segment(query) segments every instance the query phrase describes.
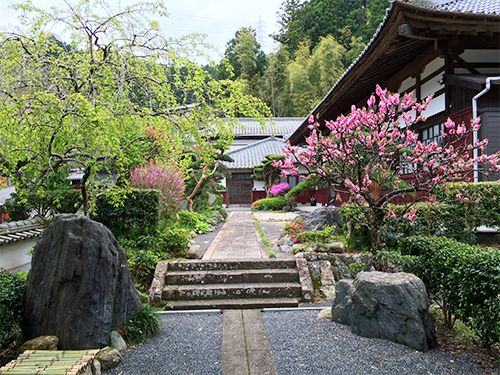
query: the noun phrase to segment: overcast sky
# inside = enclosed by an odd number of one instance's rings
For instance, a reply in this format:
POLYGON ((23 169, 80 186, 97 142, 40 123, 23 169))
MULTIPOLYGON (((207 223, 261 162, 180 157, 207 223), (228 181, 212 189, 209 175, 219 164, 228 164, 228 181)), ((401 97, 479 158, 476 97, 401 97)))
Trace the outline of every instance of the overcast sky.
MULTIPOLYGON (((199 33, 206 34, 208 42, 215 46, 223 54, 227 42, 234 37, 235 32, 242 27, 251 27, 258 31, 259 16, 262 20, 263 50, 267 53, 271 52, 276 46, 268 36, 278 30, 277 19, 277 13, 283 0, 163 0, 170 14, 167 19, 159 20, 162 31, 167 36, 177 37, 193 33, 199 33)), ((17 24, 16 12, 9 8, 10 4, 21 2, 17 0, 0 0, 0 21, 1 29, 6 29, 8 24, 17 24)), ((32 0, 33 4, 40 7, 47 7, 54 5, 64 8, 64 2, 60 0, 32 0)), ((132 0, 124 0, 122 4, 129 4, 135 2, 132 0)), ((210 54, 214 60, 219 61, 219 57, 214 54, 210 54)), ((116 0, 108 0, 111 5, 116 0)))

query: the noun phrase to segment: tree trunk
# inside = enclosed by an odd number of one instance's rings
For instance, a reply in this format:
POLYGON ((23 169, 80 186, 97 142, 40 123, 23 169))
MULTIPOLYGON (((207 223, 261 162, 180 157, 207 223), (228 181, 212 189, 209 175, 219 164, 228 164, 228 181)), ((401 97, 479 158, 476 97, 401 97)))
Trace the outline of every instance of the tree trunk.
POLYGON ((81 192, 83 204, 84 215, 88 217, 89 211, 89 203, 87 187, 87 183, 91 173, 91 167, 87 166, 84 171, 84 174, 82 178, 81 185, 81 192))

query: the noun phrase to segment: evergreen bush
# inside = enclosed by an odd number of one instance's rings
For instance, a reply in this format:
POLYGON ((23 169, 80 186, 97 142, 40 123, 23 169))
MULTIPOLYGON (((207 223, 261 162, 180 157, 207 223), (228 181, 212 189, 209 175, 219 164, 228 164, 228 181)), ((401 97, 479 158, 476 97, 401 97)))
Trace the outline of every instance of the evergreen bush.
POLYGON ((267 198, 261 199, 257 201, 252 204, 252 210, 257 211, 276 211, 281 210, 288 204, 288 200, 284 197, 275 197, 271 198, 267 198))
POLYGON ((18 328, 21 320, 26 289, 26 279, 19 275, 10 273, 6 270, 0 269, 0 344, 5 340, 8 335, 18 328))
POLYGON ((131 238, 142 235, 155 235, 160 222, 161 202, 161 191, 155 190, 133 189, 125 190, 116 190, 101 195, 97 197, 96 208, 93 219, 103 224, 111 230, 116 237, 126 237, 131 238))
POLYGON ((468 245, 449 238, 429 236, 414 236, 401 239, 397 251, 385 251, 380 254, 381 259, 389 260, 403 266, 405 271, 414 273, 422 279, 431 298, 440 305, 447 325, 452 327, 456 319, 460 318, 466 325, 476 330, 484 345, 489 346, 500 342, 500 249, 468 245))

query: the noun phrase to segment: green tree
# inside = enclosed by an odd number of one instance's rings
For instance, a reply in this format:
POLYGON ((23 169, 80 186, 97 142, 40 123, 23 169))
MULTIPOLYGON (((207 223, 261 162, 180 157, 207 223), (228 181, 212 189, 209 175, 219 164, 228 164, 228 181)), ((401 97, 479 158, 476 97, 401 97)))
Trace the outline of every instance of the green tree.
POLYGON ((269 197, 269 193, 272 186, 277 178, 279 182, 279 177, 281 172, 281 168, 277 168, 272 165, 274 161, 284 161, 285 157, 284 155, 266 155, 264 160, 262 160, 261 164, 254 167, 254 174, 251 175, 251 178, 257 181, 263 181, 265 186, 266 197, 269 197))
POLYGON ((346 53, 345 48, 340 44, 330 35, 329 36, 320 38, 320 42, 315 48, 311 57, 310 66, 310 71, 311 83, 316 90, 315 101, 318 101, 322 99, 344 72, 343 59, 346 53), (311 80, 313 76, 316 80, 311 80), (316 72, 315 76, 312 72, 316 72))
POLYGON ((284 0, 280 9, 278 22, 281 27, 277 34, 273 35, 274 39, 287 46, 292 54, 296 51, 304 40, 309 40, 312 49, 321 42, 321 38, 331 35, 339 41, 346 28, 352 32, 343 47, 348 48, 352 35, 356 38, 361 37, 360 42, 367 44, 371 39, 381 21, 385 15, 385 10, 389 5, 388 0, 310 0, 301 4, 296 0, 284 0))
POLYGON ((224 57, 231 67, 230 69, 224 61, 219 66, 218 78, 227 79, 239 79, 243 81, 247 87, 249 93, 257 97, 259 91, 258 86, 261 78, 268 65, 268 59, 257 42, 256 39, 255 31, 250 28, 240 28, 235 34, 235 37, 228 42, 224 57))
POLYGON ((261 99, 269 106, 274 117, 284 117, 289 115, 291 102, 290 95, 290 87, 286 69, 290 61, 290 56, 286 48, 282 45, 276 52, 269 55, 269 65, 264 74, 262 81, 261 99))
POLYGON ((244 94, 240 83, 229 80, 213 80, 209 70, 191 61, 190 57, 199 53, 193 46, 204 42, 195 36, 175 40, 164 38, 157 23, 149 18, 150 14, 167 16, 163 1, 143 2, 115 10, 104 0, 79 0, 63 9, 52 8, 48 11, 35 7, 29 2, 14 6, 19 12, 25 31, 15 33, 7 32, 0 35, 0 133, 2 145, 0 164, 1 172, 12 177, 18 189, 33 189, 39 186, 45 175, 63 165, 81 168, 84 172, 81 190, 85 213, 89 212, 91 200, 101 185, 95 178, 97 172, 103 169, 114 169, 122 176, 131 166, 138 165, 151 155, 151 141, 148 132, 158 131, 161 137, 154 140, 154 144, 166 148, 170 156, 181 155, 184 144, 208 144, 207 132, 217 132, 221 138, 230 140, 232 136, 231 122, 221 118, 245 115, 257 117, 267 113, 265 106, 257 100, 244 94), (67 43, 49 30, 58 30, 69 39, 67 43))

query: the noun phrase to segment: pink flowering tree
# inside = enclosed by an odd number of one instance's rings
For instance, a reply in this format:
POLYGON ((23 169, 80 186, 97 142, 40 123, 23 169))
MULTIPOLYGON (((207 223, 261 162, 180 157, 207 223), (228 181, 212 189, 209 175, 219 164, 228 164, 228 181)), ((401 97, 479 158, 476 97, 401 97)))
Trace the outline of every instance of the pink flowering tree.
POLYGON ((366 107, 360 108, 352 106, 350 114, 325 123, 330 132, 328 136, 323 135, 319 125, 312 116, 309 120, 310 135, 306 138, 307 150, 300 151, 288 143, 285 150, 287 157, 284 161, 275 161, 274 166, 282 168, 282 176, 297 175, 300 164, 310 172, 307 178, 316 177, 334 189, 349 192, 351 202, 359 206, 364 214, 365 225, 369 228, 372 242, 372 251, 376 254, 383 246, 380 239, 386 219, 395 216, 389 205, 399 198, 413 197, 403 214, 404 219, 415 220, 416 210, 414 203, 423 197, 432 200, 436 186, 449 182, 471 180, 475 168, 499 170, 499 154, 487 155, 482 152, 487 144, 487 140, 473 141, 473 133, 477 132, 480 126, 478 119, 469 125, 455 123, 448 119, 444 125, 445 130, 441 135, 443 139, 442 145, 437 142, 422 143, 418 138, 418 134, 411 130, 413 124, 426 120, 421 116, 431 100, 431 95, 420 103, 413 99, 411 94, 391 94, 377 86, 375 95, 370 96, 366 107), (478 156, 474 157, 476 149, 478 156))
POLYGON ((153 161, 149 161, 140 167, 131 170, 129 182, 132 187, 144 189, 155 189, 161 191, 162 195, 162 200, 161 204, 162 210, 162 215, 172 217, 176 215, 178 210, 180 201, 183 199, 185 187, 184 184, 184 176, 181 170, 175 166, 175 163, 169 163, 168 166, 160 165, 153 161))

